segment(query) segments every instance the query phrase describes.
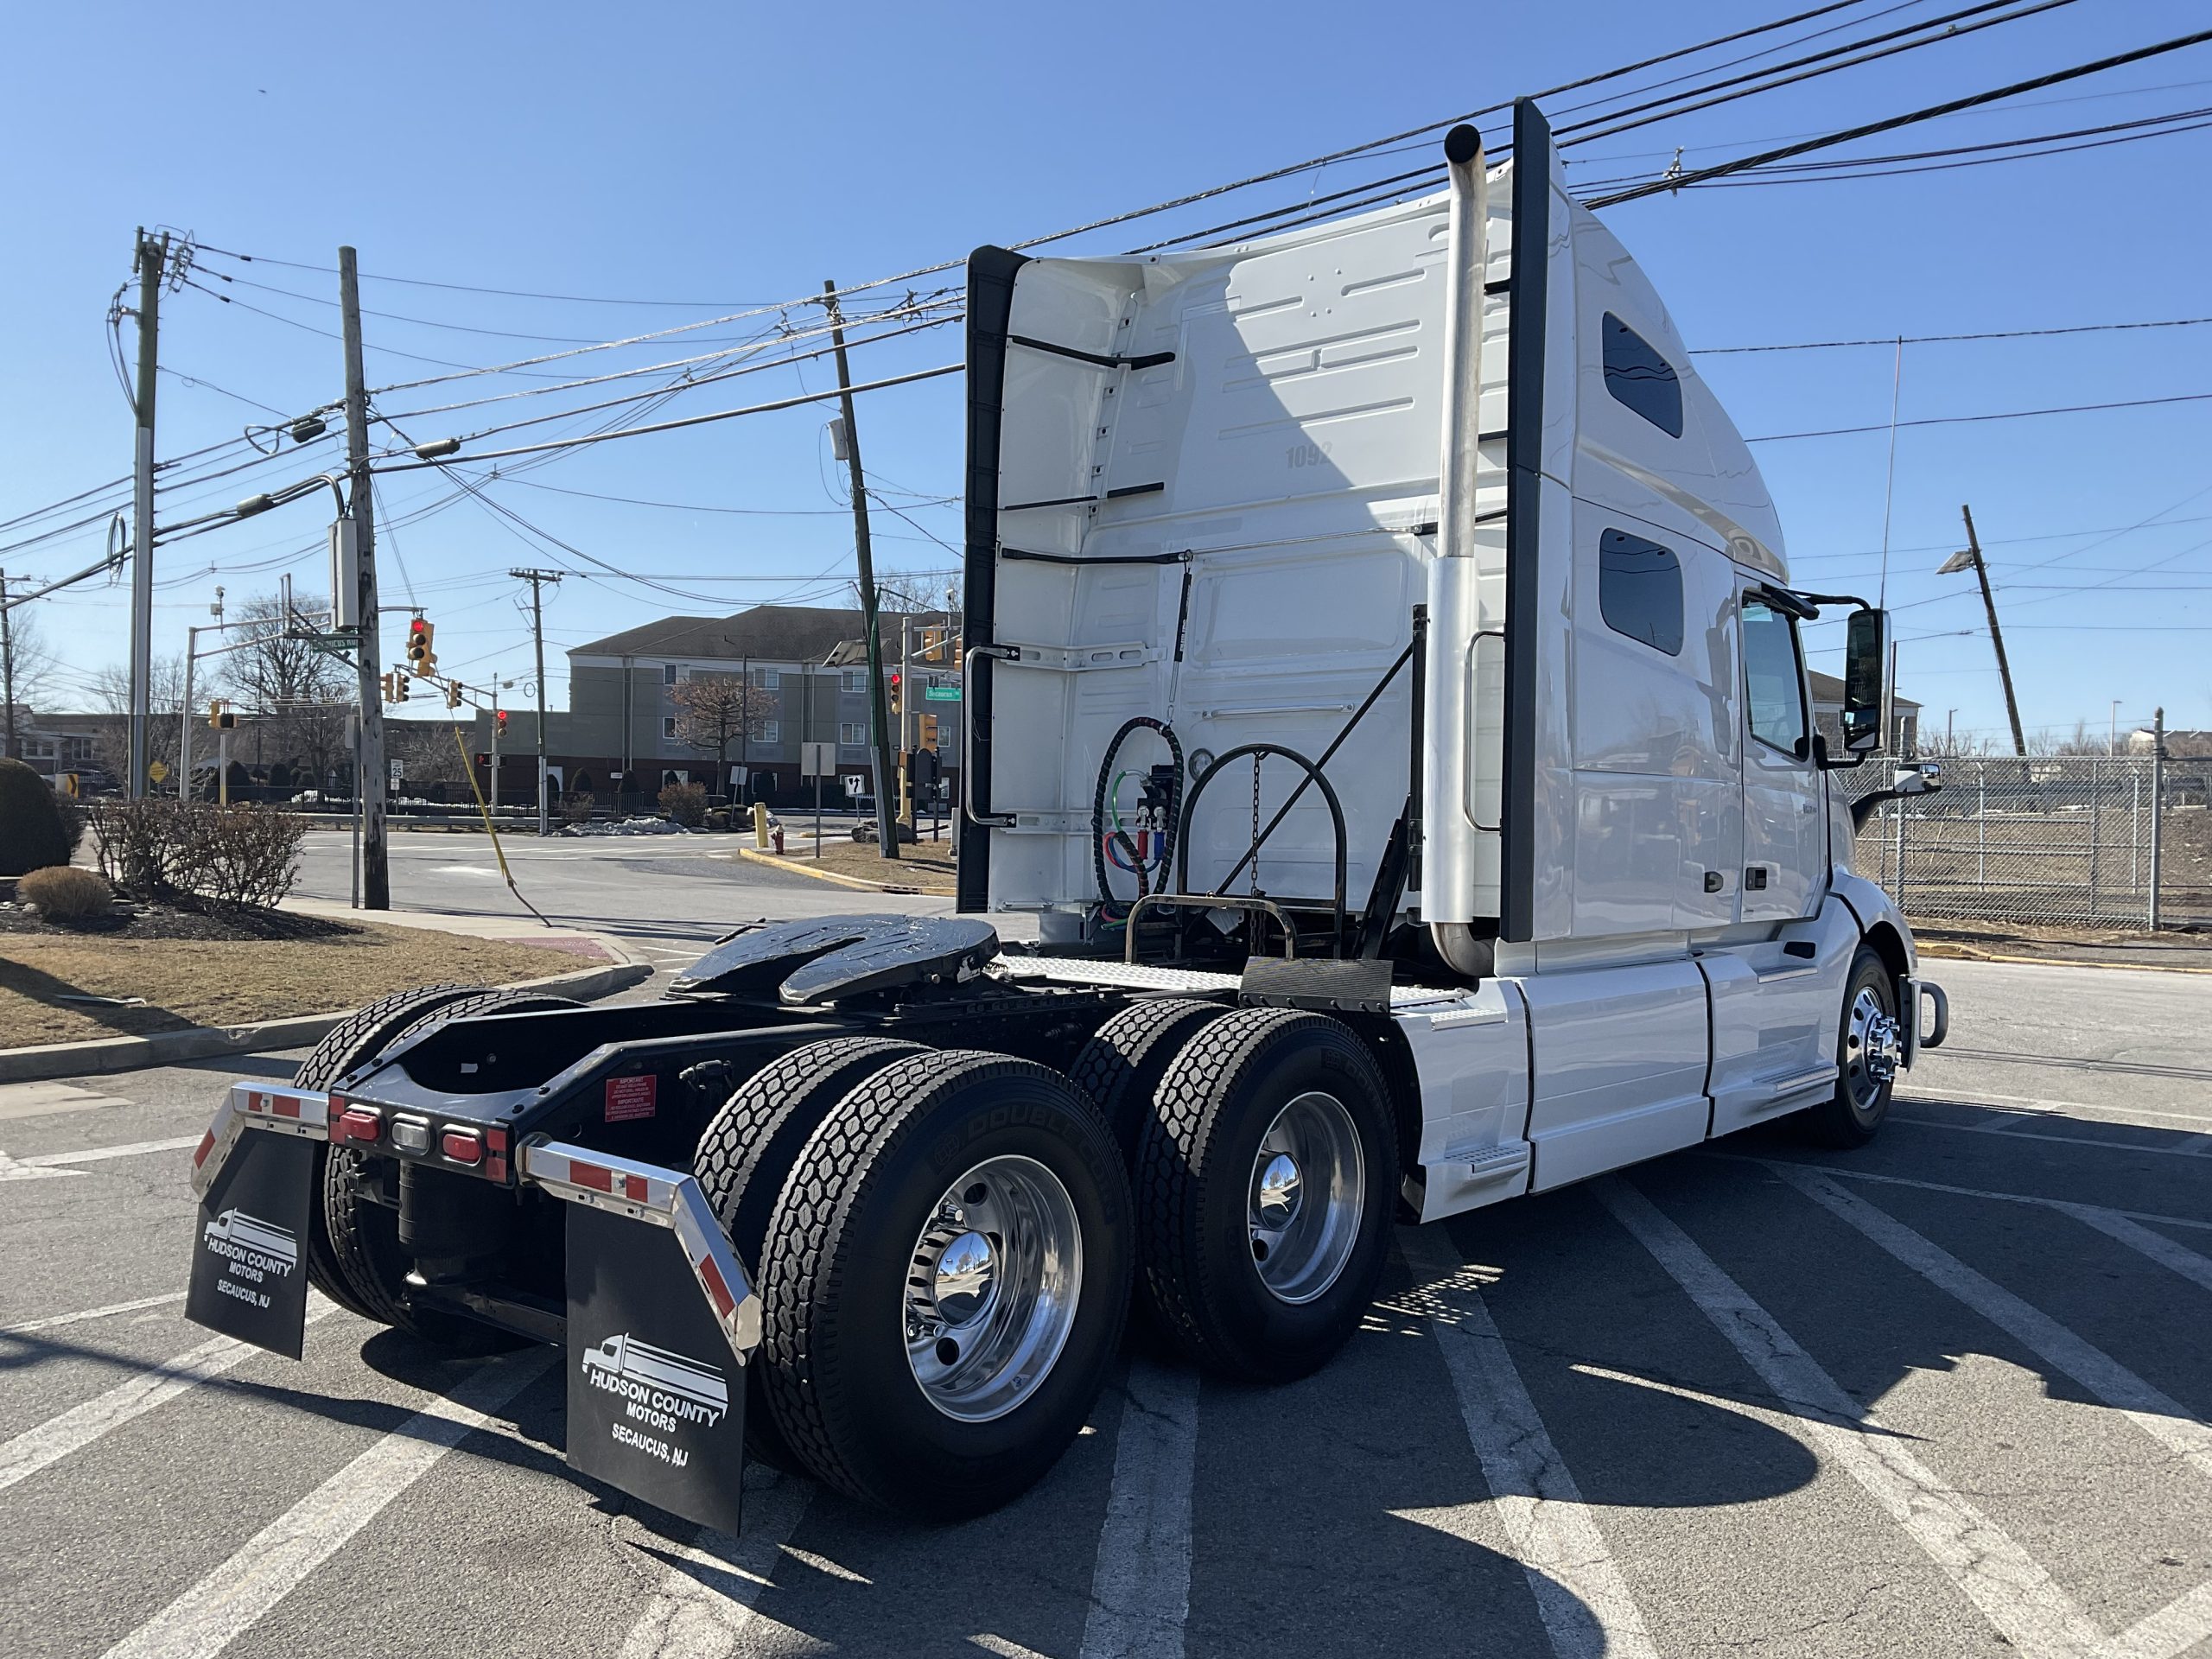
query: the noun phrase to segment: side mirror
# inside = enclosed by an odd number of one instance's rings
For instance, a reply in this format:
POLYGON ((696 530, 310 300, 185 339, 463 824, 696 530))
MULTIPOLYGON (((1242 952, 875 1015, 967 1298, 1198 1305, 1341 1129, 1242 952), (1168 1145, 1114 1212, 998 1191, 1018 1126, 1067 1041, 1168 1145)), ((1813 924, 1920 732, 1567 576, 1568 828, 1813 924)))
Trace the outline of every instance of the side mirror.
POLYGON ((1843 696, 1840 721, 1844 749, 1851 754, 1863 756, 1879 748, 1884 740, 1884 684, 1890 632, 1887 613, 1870 607, 1853 611, 1848 619, 1843 696))

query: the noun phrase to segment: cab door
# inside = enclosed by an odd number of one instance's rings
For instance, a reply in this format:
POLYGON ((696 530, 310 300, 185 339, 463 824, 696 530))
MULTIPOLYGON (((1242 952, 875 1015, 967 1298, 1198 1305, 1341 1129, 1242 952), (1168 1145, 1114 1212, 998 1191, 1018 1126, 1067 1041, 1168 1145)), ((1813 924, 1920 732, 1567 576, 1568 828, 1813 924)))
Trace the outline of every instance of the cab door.
POLYGON ((1811 914, 1821 890, 1827 830, 1821 815, 1821 780, 1813 759, 1812 726, 1797 620, 1764 597, 1757 582, 1740 582, 1738 595, 1744 696, 1743 791, 1744 827, 1740 916, 1745 922, 1792 920, 1811 914))

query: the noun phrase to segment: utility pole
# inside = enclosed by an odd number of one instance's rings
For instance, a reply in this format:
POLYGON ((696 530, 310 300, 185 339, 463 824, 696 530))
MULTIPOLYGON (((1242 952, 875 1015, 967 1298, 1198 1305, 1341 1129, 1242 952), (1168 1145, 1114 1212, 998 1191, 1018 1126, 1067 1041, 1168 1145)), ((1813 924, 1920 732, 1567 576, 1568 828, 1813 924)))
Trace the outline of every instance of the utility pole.
POLYGON ((536 667, 537 779, 537 793, 540 837, 550 836, 546 728, 546 694, 544 669, 542 602, 542 586, 548 582, 559 583, 563 572, 534 569, 512 569, 509 575, 531 583, 533 632, 536 667))
POLYGON ((3 753, 9 759, 20 759, 13 671, 12 610, 7 601, 7 576, 4 569, 0 569, 0 702, 4 703, 5 736, 3 753))
POLYGON ((1968 543, 1967 552, 1980 588, 2006 704, 2016 756, 2025 756, 2024 739, 2012 680, 1986 565, 1978 541, 1969 506, 1961 508, 1968 543))
POLYGON ((359 556, 357 660, 359 743, 356 792, 361 823, 362 907, 378 911, 391 908, 386 822, 388 781, 382 717, 378 597, 374 559, 373 499, 368 454, 367 406, 356 251, 349 245, 338 249, 345 366, 348 469, 347 513, 354 524, 359 556))
POLYGON ((151 689, 152 558, 159 302, 168 263, 169 236, 165 232, 155 241, 141 227, 137 233, 134 267, 139 278, 138 355, 135 408, 134 518, 127 798, 136 800, 146 796, 149 760, 149 732, 151 689))
POLYGON ((855 548, 869 673, 871 719, 880 850, 884 858, 896 861, 899 852, 891 797, 897 782, 892 766, 891 743, 868 506, 846 347, 836 283, 825 279, 823 303, 830 320, 838 380, 855 524, 855 548))

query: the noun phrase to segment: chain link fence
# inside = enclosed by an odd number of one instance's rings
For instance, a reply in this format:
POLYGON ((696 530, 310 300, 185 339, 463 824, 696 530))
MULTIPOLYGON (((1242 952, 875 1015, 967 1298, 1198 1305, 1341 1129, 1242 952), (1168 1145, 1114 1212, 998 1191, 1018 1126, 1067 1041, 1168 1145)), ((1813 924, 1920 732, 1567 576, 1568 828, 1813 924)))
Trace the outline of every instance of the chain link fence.
MULTIPOLYGON (((2068 755, 1942 759, 1939 793, 1883 804, 1859 832, 1855 867, 1891 892, 1909 916, 2145 928, 2212 922, 2212 759, 2068 755)), ((1894 766, 1877 756, 1852 779, 1862 794, 1889 785, 1894 766)))

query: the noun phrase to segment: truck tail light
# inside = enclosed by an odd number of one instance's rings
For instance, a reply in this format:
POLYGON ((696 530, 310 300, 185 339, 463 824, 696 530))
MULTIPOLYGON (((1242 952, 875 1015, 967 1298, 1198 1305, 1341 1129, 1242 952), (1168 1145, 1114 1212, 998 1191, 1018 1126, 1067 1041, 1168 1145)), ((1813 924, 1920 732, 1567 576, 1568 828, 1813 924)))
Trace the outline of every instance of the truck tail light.
POLYGON ((393 1145, 400 1150, 416 1153, 427 1152, 429 1145, 429 1131, 427 1124, 419 1121, 400 1119, 393 1122, 391 1134, 393 1145))
POLYGON ((372 1145, 379 1140, 382 1130, 382 1114, 378 1109, 350 1104, 332 1122, 330 1137, 334 1143, 353 1141, 372 1145))
POLYGON ((473 1166, 481 1161, 484 1153, 483 1142, 474 1131, 447 1129, 441 1137, 441 1151, 448 1160, 473 1166))

